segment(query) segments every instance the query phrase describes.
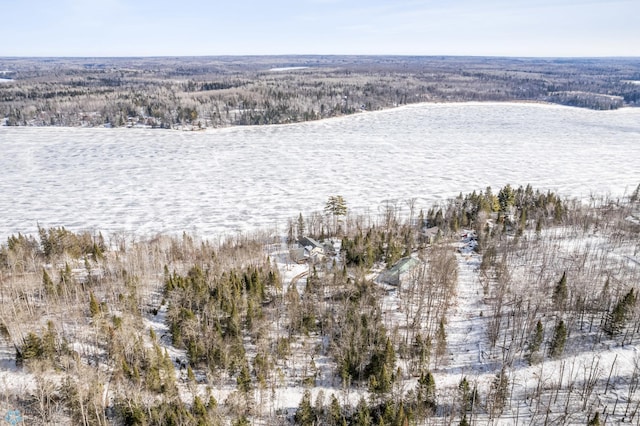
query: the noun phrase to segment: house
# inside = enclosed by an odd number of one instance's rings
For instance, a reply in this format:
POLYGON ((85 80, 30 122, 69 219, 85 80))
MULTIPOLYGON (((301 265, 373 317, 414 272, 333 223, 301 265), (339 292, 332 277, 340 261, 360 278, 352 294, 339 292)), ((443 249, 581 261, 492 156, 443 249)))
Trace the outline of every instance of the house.
POLYGON ((383 283, 395 286, 399 286, 403 278, 409 273, 416 269, 421 263, 418 259, 411 257, 406 257, 401 259, 391 268, 387 271, 383 272, 380 276, 379 280, 383 283))
POLYGON ((294 248, 290 250, 290 256, 293 261, 297 263, 304 263, 311 259, 313 262, 324 259, 326 252, 325 247, 321 243, 314 239, 309 237, 300 237, 298 240, 298 247, 294 248))

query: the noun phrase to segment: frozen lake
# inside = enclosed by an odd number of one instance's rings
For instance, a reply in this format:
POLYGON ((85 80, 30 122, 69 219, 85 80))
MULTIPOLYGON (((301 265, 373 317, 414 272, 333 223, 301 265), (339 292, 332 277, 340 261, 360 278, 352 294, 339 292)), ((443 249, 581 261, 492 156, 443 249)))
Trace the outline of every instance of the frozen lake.
POLYGON ((328 196, 342 194, 352 209, 376 213, 387 199, 406 209, 407 199, 414 197, 422 207, 462 192, 499 187, 507 183, 555 190, 566 196, 588 197, 590 193, 620 195, 631 192, 640 182, 640 108, 605 112, 538 104, 471 103, 465 104, 424 104, 321 121, 281 126, 235 128, 194 132, 136 129, 24 128, 0 127, 0 240, 16 232, 35 233, 37 222, 46 227, 63 225, 72 230, 100 230, 107 235, 117 231, 147 236, 159 232, 180 233, 184 230, 206 237, 277 225, 283 233, 288 218, 322 209, 328 196))

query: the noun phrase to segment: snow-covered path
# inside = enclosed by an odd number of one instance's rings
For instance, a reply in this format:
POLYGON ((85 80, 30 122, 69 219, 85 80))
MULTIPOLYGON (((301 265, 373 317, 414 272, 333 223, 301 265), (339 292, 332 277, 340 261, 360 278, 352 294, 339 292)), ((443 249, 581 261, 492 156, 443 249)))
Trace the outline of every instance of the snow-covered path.
POLYGON ((450 375, 469 375, 486 371, 485 364, 485 350, 487 343, 486 322, 481 313, 485 307, 482 295, 482 288, 478 278, 478 270, 481 260, 481 256, 473 252, 464 252, 455 254, 458 262, 458 281, 457 294, 448 317, 448 321, 445 328, 447 336, 447 355, 446 360, 442 365, 443 369, 450 375))

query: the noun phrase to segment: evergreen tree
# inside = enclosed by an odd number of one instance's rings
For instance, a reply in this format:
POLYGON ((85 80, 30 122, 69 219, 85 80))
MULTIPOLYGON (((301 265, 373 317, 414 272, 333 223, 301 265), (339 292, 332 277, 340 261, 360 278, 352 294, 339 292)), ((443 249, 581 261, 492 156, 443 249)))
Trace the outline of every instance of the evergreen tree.
POLYGON ((556 223, 561 223, 564 215, 564 208, 561 200, 560 199, 556 199, 554 205, 554 219, 556 223))
POLYGON ((347 215, 347 209, 346 202, 342 196, 339 195, 335 196, 330 196, 326 204, 324 209, 325 213, 329 215, 333 218, 334 226, 334 232, 338 234, 338 223, 341 217, 347 215))
POLYGON ((305 228, 305 224, 304 219, 301 213, 300 212, 297 221, 297 234, 298 238, 300 238, 304 236, 305 228))
POLYGON ((501 415, 504 409, 508 395, 509 380, 504 367, 503 367, 493 380, 490 386, 490 395, 488 398, 488 406, 489 412, 492 417, 501 415))
POLYGON ((565 270, 559 282, 555 286, 552 298, 554 305, 555 309, 562 309, 565 305, 568 293, 567 287, 566 272, 565 270))
POLYGON ((311 403, 311 395, 309 390, 305 390, 301 401, 296 412, 294 417, 295 423, 301 425, 306 426, 310 426, 314 425, 315 421, 315 417, 311 403))
POLYGON ((418 381, 416 395, 418 412, 424 415, 432 415, 435 411, 437 406, 436 401, 436 390, 434 377, 430 371, 422 372, 418 381))
POLYGON ((100 306, 97 301, 93 293, 94 292, 90 292, 90 303, 89 305, 91 317, 96 317, 100 312, 100 306))
POLYGON ((534 333, 530 340, 529 345, 529 353, 527 356, 529 363, 532 364, 536 361, 536 355, 539 351, 541 346, 544 339, 544 329, 542 324, 540 320, 537 320, 536 327, 534 333))
POLYGON ((395 426, 408 426, 408 416, 404 409, 404 405, 401 401, 397 410, 395 418, 393 424, 395 426))
POLYGON ((395 378, 393 374, 395 363, 395 352, 389 338, 387 338, 384 350, 382 351, 377 351, 372 357, 370 362, 365 369, 365 374, 370 378, 369 387, 370 391, 377 394, 384 394, 389 392, 395 378))
POLYGON ((43 353, 42 341, 34 332, 29 332, 25 338, 22 346, 19 350, 16 345, 16 363, 20 364, 21 363, 26 360, 33 359, 38 359, 42 357, 43 353))
POLYGON ((57 352, 56 345, 57 336, 55 331, 54 326, 52 321, 47 321, 47 330, 44 334, 42 338, 42 353, 43 357, 48 359, 53 360, 57 352))
POLYGON ((467 411, 472 411, 477 402, 478 398, 477 392, 477 388, 474 384, 473 390, 465 376, 463 377, 458 386, 459 397, 461 402, 461 410, 464 415, 467 411))
POLYGON ((506 213, 515 202, 515 195, 513 190, 511 186, 508 184, 500 190, 498 194, 498 200, 501 212, 506 213))
POLYGON ((42 280, 45 291, 48 295, 53 296, 57 295, 57 290, 54 283, 53 282, 46 270, 43 267, 43 275, 42 280))
POLYGON ((317 393, 316 397, 313 410, 315 419, 315 424, 319 424, 326 423, 326 418, 327 420, 325 405, 324 391, 322 389, 317 393))
POLYGON ((332 394, 330 403, 329 407, 328 418, 328 422, 330 426, 341 426, 345 420, 342 413, 342 409, 338 400, 334 394, 332 394))
POLYGON ((563 352, 566 341, 567 335, 567 330, 564 321, 560 320, 554 329, 554 333, 552 341, 550 346, 549 353, 550 357, 557 358, 561 356, 563 352))
POLYGON ((241 393, 247 394, 251 389, 251 378, 247 362, 245 361, 243 364, 239 374, 236 380, 238 389, 241 393))
POLYGON ((340 194, 336 196, 330 196, 325 206, 325 213, 329 214, 335 217, 340 216, 345 216, 347 213, 347 209, 346 202, 340 194))
POLYGON ((207 411, 206 407, 203 402, 201 398, 197 395, 194 397, 192 410, 193 414, 197 417, 195 418, 206 419, 207 411))
POLYGON ((356 426, 368 426, 372 425, 372 421, 369 408, 365 399, 361 397, 357 405, 356 410, 352 424, 356 426))
POLYGON ((605 332, 612 337, 620 333, 624 327, 626 322, 630 316, 633 309, 636 303, 636 297, 633 288, 626 293, 624 297, 617 302, 612 311, 608 313, 604 328, 605 332))

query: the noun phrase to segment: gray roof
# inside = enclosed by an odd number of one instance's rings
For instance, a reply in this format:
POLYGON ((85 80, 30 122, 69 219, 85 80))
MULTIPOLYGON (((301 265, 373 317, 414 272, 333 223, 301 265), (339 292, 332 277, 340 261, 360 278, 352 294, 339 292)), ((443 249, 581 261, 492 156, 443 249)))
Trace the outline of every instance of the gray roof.
POLYGON ((405 274, 411 271, 422 263, 417 259, 412 257, 405 257, 397 262, 394 266, 387 271, 383 272, 380 277, 382 281, 392 285, 400 285, 401 275, 405 274))
POLYGON ((390 267, 389 273, 394 274, 402 274, 406 273, 410 271, 420 264, 419 260, 412 257, 407 257, 400 260, 391 268, 390 267))
POLYGON ((300 245, 304 247, 308 247, 311 246, 313 250, 313 248, 318 248, 324 250, 324 246, 321 243, 314 239, 309 237, 300 237, 298 241, 300 245))

